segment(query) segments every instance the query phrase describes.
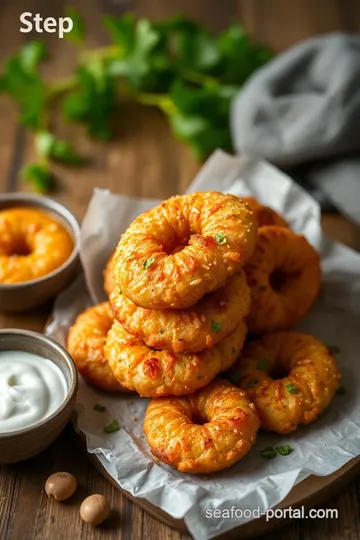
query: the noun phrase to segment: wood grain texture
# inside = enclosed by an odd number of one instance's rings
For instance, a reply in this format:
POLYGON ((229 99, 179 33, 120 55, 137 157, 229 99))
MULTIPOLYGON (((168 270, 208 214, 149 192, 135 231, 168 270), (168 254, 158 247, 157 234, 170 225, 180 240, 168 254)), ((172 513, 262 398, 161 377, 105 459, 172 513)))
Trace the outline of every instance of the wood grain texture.
MULTIPOLYGON (((0 540, 186 540, 190 538, 160 523, 120 493, 93 468, 72 428, 68 426, 56 443, 41 455, 23 464, 0 469, 0 540), (115 511, 105 526, 93 529, 83 524, 79 517, 79 504, 85 496, 95 492, 107 494, 115 511), (57 470, 67 470, 75 474, 79 482, 78 493, 67 503, 57 504, 46 498, 43 487, 46 478, 57 470)), ((59 167, 55 170, 60 180, 56 198, 67 205, 80 219, 83 215, 95 186, 107 187, 113 191, 139 196, 167 197, 186 188, 199 168, 187 148, 173 139, 165 119, 156 109, 127 105, 114 120, 116 139, 107 145, 88 139, 82 127, 65 124, 58 116, 54 121, 57 133, 76 142, 76 146, 89 158, 89 165, 80 171, 59 167)), ((314 34, 337 30, 360 31, 360 3, 352 0, 223 0, 216 2, 205 0, 75 0, 71 2, 85 15, 88 31, 88 45, 93 46, 106 43, 106 32, 99 26, 100 12, 121 13, 124 8, 134 8, 137 15, 160 19, 183 11, 214 30, 219 30, 232 21, 240 19, 254 35, 257 41, 267 43, 276 51, 280 51, 314 34)), ((360 483, 356 478, 345 490, 328 502, 327 507, 339 509, 339 520, 317 520, 294 522, 284 529, 265 537, 269 540, 360 540, 360 483)), ((15 109, 7 99, 0 98, 0 190, 27 189, 17 176, 21 166, 33 157, 33 140, 16 123, 15 109)), ((19 15, 24 11, 40 12, 44 16, 57 16, 63 11, 66 0, 0 0, 0 63, 23 41, 36 36, 19 34, 19 15)), ((72 49, 65 41, 43 34, 53 56, 44 67, 44 75, 51 77, 59 77, 72 71, 75 60, 72 49)), ((360 250, 360 234, 358 228, 339 216, 324 216, 324 226, 328 234, 360 250)), ((50 307, 46 306, 32 313, 0 317, 0 327, 18 327, 41 331, 50 307)))

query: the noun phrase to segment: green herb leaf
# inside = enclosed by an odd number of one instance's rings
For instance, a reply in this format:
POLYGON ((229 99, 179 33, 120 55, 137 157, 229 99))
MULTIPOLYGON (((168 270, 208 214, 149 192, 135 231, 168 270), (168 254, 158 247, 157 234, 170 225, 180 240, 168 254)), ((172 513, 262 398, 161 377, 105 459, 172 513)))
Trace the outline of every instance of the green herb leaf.
POLYGON ((216 39, 203 27, 199 24, 189 20, 182 16, 178 16, 170 20, 167 26, 167 33, 169 37, 168 46, 170 50, 171 56, 180 70, 185 70, 190 77, 195 73, 202 72, 209 73, 218 63, 220 59, 220 53, 216 39))
POLYGON ((295 387, 294 384, 290 383, 291 384, 287 384, 285 387, 290 393, 294 395, 298 393, 299 392, 298 388, 295 387))
POLYGON ((269 366, 269 364, 268 360, 264 359, 260 359, 257 366, 257 369, 261 371, 267 371, 269 366))
POLYGON ((327 346, 328 351, 332 354, 334 355, 339 354, 341 350, 340 349, 338 346, 334 345, 331 345, 327 346))
POLYGON ((108 140, 111 136, 111 131, 109 123, 110 118, 115 106, 115 83, 107 73, 106 67, 106 63, 100 59, 96 59, 84 66, 79 67, 77 73, 77 83, 75 89, 67 96, 63 102, 63 109, 67 117, 71 120, 79 120, 86 123, 90 135, 103 140, 108 140))
POLYGON ((247 386, 247 388, 252 388, 258 384, 259 380, 257 379, 252 379, 254 380, 250 380, 247 386))
POLYGON ((45 85, 37 71, 37 67, 40 61, 44 59, 46 54, 45 48, 41 43, 34 41, 25 45, 19 50, 17 54, 9 58, 5 65, 5 70, 0 79, 0 91, 8 94, 15 100, 19 107, 20 111, 20 122, 31 128, 36 128, 40 125, 46 104, 46 98, 45 85))
POLYGON ((120 426, 118 422, 115 420, 113 420, 109 425, 104 428, 105 433, 113 433, 120 430, 120 426))
POLYGON ((20 174, 23 180, 32 184, 37 192, 41 193, 45 193, 50 191, 54 188, 54 183, 53 178, 51 172, 47 166, 43 164, 37 163, 33 163, 25 166, 22 170, 20 174))
POLYGON ((95 405, 94 403, 93 409, 98 412, 104 412, 106 411, 106 407, 100 404, 101 403, 96 403, 95 405))
POLYGON ((279 446, 275 447, 275 449, 280 455, 285 456, 290 455, 294 450, 291 446, 287 445, 281 445, 283 446, 279 446))
POLYGON ((76 152, 68 141, 58 139, 51 133, 47 131, 41 131, 36 134, 35 143, 39 155, 67 164, 76 165, 82 164, 84 161, 76 152))
POLYGON ((227 240, 225 234, 221 232, 216 234, 215 233, 215 238, 216 242, 220 245, 222 245, 226 244, 227 240))
POLYGON ((143 269, 147 269, 155 262, 155 258, 153 257, 150 258, 145 260, 142 266, 143 269))
POLYGON ((25 72, 32 74, 36 73, 36 69, 39 63, 47 58, 47 51, 45 46, 43 42, 37 41, 31 41, 22 47, 19 51, 19 62, 25 72))
POLYGON ((66 16, 71 18, 73 22, 73 27, 71 31, 65 34, 64 33, 64 38, 76 44, 82 44, 84 41, 86 32, 84 20, 83 19, 75 8, 71 6, 66 8, 65 12, 66 16))
POLYGON ((274 447, 269 446, 264 449, 260 451, 260 455, 264 458, 269 460, 273 459, 277 457, 277 455, 276 451, 274 447))
POLYGON ((211 324, 211 330, 216 333, 219 333, 221 330, 221 323, 214 321, 212 321, 211 324))
POLYGON ((191 86, 178 79, 171 88, 170 95, 174 108, 174 112, 170 117, 170 122, 176 136, 190 145, 196 157, 202 159, 211 153, 217 148, 232 151, 232 143, 229 130, 228 123, 231 101, 233 94, 223 87, 215 88, 206 88, 202 87, 198 88, 191 86))
POLYGON ((215 71, 216 75, 223 84, 228 84, 241 86, 253 72, 262 66, 271 59, 272 55, 269 49, 264 47, 255 45, 252 43, 249 35, 242 26, 238 24, 234 24, 222 33, 218 38, 217 42, 221 57, 218 65, 215 71))
POLYGON ((157 48, 161 39, 161 35, 157 25, 146 19, 139 19, 136 23, 132 14, 127 14, 121 19, 113 17, 105 17, 104 21, 106 26, 109 30, 114 43, 118 46, 118 55, 114 55, 109 64, 108 69, 111 76, 120 76, 126 78, 134 88, 150 91, 154 91, 159 90, 157 84, 168 68, 168 63, 166 59, 165 49, 158 51, 157 48))

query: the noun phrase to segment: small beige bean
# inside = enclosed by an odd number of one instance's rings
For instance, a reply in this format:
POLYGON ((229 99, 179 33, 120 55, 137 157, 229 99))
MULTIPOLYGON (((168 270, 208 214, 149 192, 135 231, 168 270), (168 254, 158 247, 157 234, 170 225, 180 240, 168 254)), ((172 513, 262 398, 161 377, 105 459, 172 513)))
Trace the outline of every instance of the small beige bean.
POLYGON ((66 472, 58 472, 51 475, 47 480, 45 486, 45 490, 48 496, 58 501, 63 501, 71 497, 75 493, 77 486, 77 481, 75 477, 71 474, 66 472))
POLYGON ((80 509, 80 516, 85 522, 95 526, 100 524, 107 519, 110 513, 111 509, 110 505, 106 497, 100 494, 93 494, 85 499, 82 503, 80 509))

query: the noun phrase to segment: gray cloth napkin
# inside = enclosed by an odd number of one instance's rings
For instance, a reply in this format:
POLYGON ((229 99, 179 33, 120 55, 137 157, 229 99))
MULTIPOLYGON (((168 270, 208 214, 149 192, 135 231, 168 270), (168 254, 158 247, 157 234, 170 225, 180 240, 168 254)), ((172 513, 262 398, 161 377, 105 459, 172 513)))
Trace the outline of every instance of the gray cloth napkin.
POLYGON ((309 39, 279 55, 253 76, 234 99, 231 112, 231 127, 234 145, 238 152, 246 152, 266 159, 290 173, 307 188, 311 186, 320 197, 325 196, 339 211, 360 223, 360 37, 337 33, 309 39))

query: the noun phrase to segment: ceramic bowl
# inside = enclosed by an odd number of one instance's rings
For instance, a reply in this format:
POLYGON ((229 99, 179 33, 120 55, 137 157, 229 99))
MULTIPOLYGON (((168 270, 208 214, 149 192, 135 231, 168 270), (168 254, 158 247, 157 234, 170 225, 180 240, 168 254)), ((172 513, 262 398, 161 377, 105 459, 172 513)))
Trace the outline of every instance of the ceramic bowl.
POLYGON ((53 340, 41 334, 33 332, 14 329, 0 330, 0 351, 9 350, 16 350, 28 352, 50 360, 56 364, 64 375, 67 390, 65 399, 52 415, 29 427, 20 430, 2 433, 0 430, 0 466, 25 460, 39 453, 49 446, 58 436, 69 420, 75 404, 78 384, 77 370, 71 357, 63 347, 53 340))
POLYGON ((25 207, 36 208, 49 214, 66 227, 73 240, 74 248, 70 257, 66 260, 64 264, 52 272, 38 279, 18 284, 0 284, 0 312, 13 312, 24 311, 33 308, 42 304, 59 293, 75 276, 79 269, 79 244, 80 230, 79 223, 70 211, 60 204, 49 198, 38 195, 18 193, 6 193, 0 195, 0 211, 6 209, 13 207, 25 207))

